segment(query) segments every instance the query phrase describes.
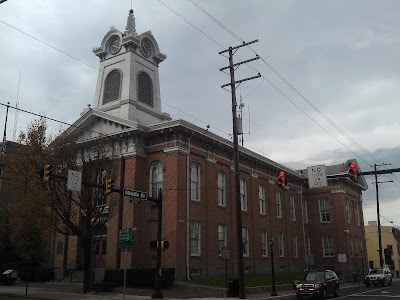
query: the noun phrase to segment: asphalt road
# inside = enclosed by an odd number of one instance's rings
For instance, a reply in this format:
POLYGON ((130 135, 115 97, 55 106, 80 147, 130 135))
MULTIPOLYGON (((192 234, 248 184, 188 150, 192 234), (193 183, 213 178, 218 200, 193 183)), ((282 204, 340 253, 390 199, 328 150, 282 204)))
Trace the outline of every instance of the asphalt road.
MULTIPOLYGON (((328 297, 331 299, 358 299, 367 300, 386 299, 390 298, 391 299, 400 299, 400 281, 393 281, 392 286, 380 287, 381 286, 376 287, 372 286, 368 288, 364 285, 349 288, 341 289, 340 292, 340 296, 336 298, 328 297)), ((296 297, 293 293, 293 296, 279 297, 279 299, 296 299, 296 297)), ((304 297, 304 299, 312 299, 308 298, 304 297)))

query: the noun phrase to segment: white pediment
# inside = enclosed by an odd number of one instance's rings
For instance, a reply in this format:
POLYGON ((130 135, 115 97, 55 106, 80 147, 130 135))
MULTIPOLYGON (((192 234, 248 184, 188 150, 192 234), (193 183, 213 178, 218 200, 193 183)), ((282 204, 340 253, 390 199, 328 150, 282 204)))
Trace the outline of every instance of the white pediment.
POLYGON ((135 122, 119 118, 108 114, 99 110, 90 108, 75 122, 63 133, 64 136, 68 136, 72 138, 77 142, 82 141, 86 141, 94 139, 105 138, 108 136, 113 136, 124 133, 128 131, 137 130, 146 131, 145 127, 135 122))

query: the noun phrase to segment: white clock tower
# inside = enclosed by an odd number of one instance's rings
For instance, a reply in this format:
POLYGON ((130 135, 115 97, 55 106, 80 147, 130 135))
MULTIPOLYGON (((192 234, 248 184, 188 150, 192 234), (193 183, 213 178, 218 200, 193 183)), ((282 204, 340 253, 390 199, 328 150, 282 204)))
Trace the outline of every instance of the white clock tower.
POLYGON ((126 29, 123 33, 112 26, 109 31, 104 37, 99 48, 93 48, 93 53, 100 58, 100 64, 95 96, 93 104, 93 108, 99 110, 116 117, 136 122, 142 125, 149 125, 171 120, 169 114, 163 113, 161 107, 158 65, 167 57, 160 52, 157 42, 149 30, 139 35, 136 32, 133 10, 130 9, 126 29))

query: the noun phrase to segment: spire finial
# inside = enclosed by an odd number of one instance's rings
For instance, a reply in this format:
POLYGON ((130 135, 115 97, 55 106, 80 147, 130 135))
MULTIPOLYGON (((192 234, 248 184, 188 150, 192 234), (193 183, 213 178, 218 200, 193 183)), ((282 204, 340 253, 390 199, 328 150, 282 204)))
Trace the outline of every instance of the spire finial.
POLYGON ((126 33, 134 33, 136 32, 135 25, 135 20, 133 12, 133 11, 132 7, 129 11, 129 13, 127 21, 126 29, 126 33))

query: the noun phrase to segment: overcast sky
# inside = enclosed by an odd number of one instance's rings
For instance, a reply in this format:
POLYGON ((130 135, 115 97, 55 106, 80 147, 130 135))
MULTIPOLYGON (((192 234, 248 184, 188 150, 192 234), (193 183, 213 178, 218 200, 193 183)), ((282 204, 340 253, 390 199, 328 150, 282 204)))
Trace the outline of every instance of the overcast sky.
MULTIPOLYGON (((391 163, 390 168, 400 168, 400 98, 400 1, 329 1, 205 0, 132 0, 138 34, 151 30, 167 59, 160 64, 161 99, 163 111, 170 113, 172 119, 183 119, 205 128, 210 124, 210 130, 228 140, 232 131, 230 93, 220 87, 230 81, 229 76, 218 70, 228 65, 228 59, 218 54, 221 50, 257 39, 250 49, 243 47, 236 54, 235 62, 252 58, 257 54, 263 59, 239 67, 235 75, 237 80, 262 73, 262 78, 244 82, 237 90, 238 100, 241 95, 245 106, 243 111, 244 141, 248 148, 295 169, 314 165, 343 163, 350 158, 356 158, 364 172, 376 163, 391 163), (235 34, 239 39, 230 34, 203 12, 200 7, 235 34)), ((99 60, 92 52, 92 47, 98 47, 111 25, 124 32, 131 0, 68 1, 64 0, 9 0, 0 5, 0 104, 16 105, 20 72, 19 108, 72 124, 87 105, 93 103, 99 60), (59 52, 48 45, 63 51, 59 52)), ((394 225, 400 226, 400 174, 380 176, 379 181, 394 180, 380 185, 381 222, 395 221, 394 225)), ((373 176, 365 176, 370 188, 364 195, 364 221, 376 220, 376 202, 373 176)), ((27 124, 35 118, 21 111, 15 128, 15 110, 10 109, 7 130, 7 140, 13 140, 14 131, 26 130, 27 124)), ((7 108, 0 105, 0 128, 2 133, 7 108)), ((48 122, 54 128, 60 128, 60 124, 48 122)))

